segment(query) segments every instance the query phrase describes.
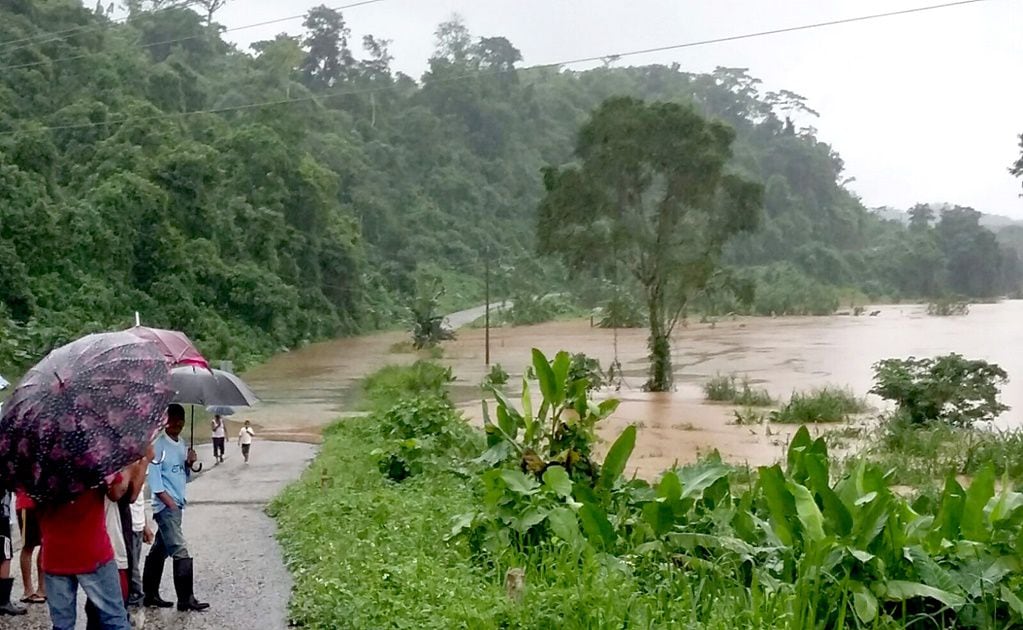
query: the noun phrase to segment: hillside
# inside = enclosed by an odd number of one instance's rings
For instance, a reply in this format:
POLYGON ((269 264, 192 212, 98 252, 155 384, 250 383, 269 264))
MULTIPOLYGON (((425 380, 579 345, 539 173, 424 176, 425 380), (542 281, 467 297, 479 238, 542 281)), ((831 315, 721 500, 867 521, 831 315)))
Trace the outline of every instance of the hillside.
MULTIPOLYGON (((418 81, 391 70, 387 42, 368 37, 356 47, 340 14, 322 7, 309 13, 303 38, 279 37, 242 52, 221 40, 218 28, 187 8, 145 12, 137 2, 128 21, 116 22, 71 0, 13 0, 0 6, 0 369, 25 365, 55 345, 88 331, 128 324, 135 310, 150 324, 187 330, 207 354, 244 365, 283 348, 396 323, 424 274, 442 278, 452 305, 478 300, 483 256, 515 270, 531 262, 542 166, 570 161, 576 132, 594 106, 613 94, 692 102, 705 114, 726 120, 739 132, 733 168, 767 184, 763 229, 730 245, 728 263, 758 270, 760 281, 848 287, 880 295, 941 292, 940 281, 906 280, 903 266, 892 267, 893 251, 905 256, 900 226, 873 217, 843 185, 843 161, 811 128, 796 128, 789 119, 814 116, 801 97, 788 91, 761 93, 758 81, 742 69, 722 68, 710 75, 688 73, 676 65, 570 71, 516 68, 521 54, 503 37, 476 37, 457 21, 441 25, 429 70, 418 81)), ((994 257, 978 262, 992 280, 969 290, 994 295, 1019 279, 995 247, 994 257)), ((553 283, 554 270, 539 278, 553 283)))

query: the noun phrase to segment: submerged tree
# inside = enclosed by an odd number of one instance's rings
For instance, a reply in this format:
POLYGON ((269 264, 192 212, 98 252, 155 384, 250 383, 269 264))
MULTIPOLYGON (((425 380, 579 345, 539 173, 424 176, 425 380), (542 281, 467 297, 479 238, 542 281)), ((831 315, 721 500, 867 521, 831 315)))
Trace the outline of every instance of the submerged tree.
POLYGON ((646 386, 652 391, 666 391, 672 387, 670 336, 686 305, 704 287, 716 269, 723 244, 731 235, 757 227, 763 191, 762 187, 726 170, 735 133, 728 125, 703 118, 691 107, 675 103, 647 103, 633 98, 613 98, 603 102, 579 132, 576 154, 581 164, 561 168, 549 167, 543 172, 546 195, 540 206, 538 230, 541 251, 560 255, 572 268, 604 268, 621 263, 643 287, 649 315, 650 378, 646 386))

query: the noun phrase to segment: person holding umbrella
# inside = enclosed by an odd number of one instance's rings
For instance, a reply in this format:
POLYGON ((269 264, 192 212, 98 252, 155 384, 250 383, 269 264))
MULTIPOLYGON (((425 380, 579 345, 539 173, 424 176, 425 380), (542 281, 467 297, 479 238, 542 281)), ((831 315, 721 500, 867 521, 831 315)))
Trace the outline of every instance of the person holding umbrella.
POLYGON ((10 576, 10 563, 13 556, 13 545, 10 522, 11 514, 11 493, 0 489, 0 616, 9 615, 14 616, 27 614, 27 609, 11 601, 11 593, 14 581, 10 576))
POLYGON ((211 421, 211 433, 213 445, 213 451, 215 460, 219 463, 223 463, 224 459, 226 436, 226 429, 221 415, 218 412, 211 421))
POLYGON ((130 630, 121 594, 121 586, 106 525, 105 498, 117 499, 127 490, 130 475, 123 471, 146 461, 146 451, 164 419, 164 411, 173 394, 169 363, 155 343, 127 333, 106 333, 87 336, 52 352, 24 376, 0 415, 0 478, 8 489, 23 491, 36 502, 42 540, 42 564, 52 627, 56 630, 71 630, 75 627, 77 590, 80 585, 98 610, 101 624, 109 630, 130 630))
POLYGON ((196 600, 193 590, 193 560, 189 554, 182 531, 182 512, 186 504, 185 489, 197 457, 194 450, 186 447, 180 438, 185 422, 184 408, 176 403, 168 406, 166 428, 154 443, 155 457, 149 467, 148 480, 152 494, 153 515, 158 527, 156 539, 146 558, 143 573, 144 605, 148 607, 171 607, 174 603, 163 600, 158 593, 165 563, 168 557, 173 558, 173 574, 178 611, 201 611, 209 608, 209 604, 196 600))

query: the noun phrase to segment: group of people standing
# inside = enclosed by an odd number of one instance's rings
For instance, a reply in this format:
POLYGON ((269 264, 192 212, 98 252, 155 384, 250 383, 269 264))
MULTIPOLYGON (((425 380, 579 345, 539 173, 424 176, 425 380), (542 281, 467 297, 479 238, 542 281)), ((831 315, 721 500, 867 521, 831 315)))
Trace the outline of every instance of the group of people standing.
MULTIPOLYGON (((160 589, 166 561, 171 558, 178 611, 202 611, 210 606, 194 597, 193 564, 182 530, 182 515, 186 505, 186 485, 192 478, 197 455, 180 437, 186 420, 183 406, 170 403, 165 426, 148 449, 146 456, 107 478, 103 487, 88 491, 63 505, 36 507, 29 497, 19 493, 14 504, 23 542, 20 558, 24 588, 23 604, 47 604, 54 630, 74 630, 77 612, 77 590, 80 585, 87 595, 86 609, 87 629, 129 630, 142 607, 172 607, 176 603, 162 599, 160 589), (147 521, 144 499, 144 485, 150 486, 155 533, 147 521), (143 542, 152 544, 143 564, 140 560, 143 542), (33 556, 38 548, 36 582, 32 580, 33 556)), ((0 615, 24 615, 26 607, 11 601, 13 545, 10 529, 11 495, 4 492, 0 510, 0 615)), ((225 431, 221 417, 214 418, 214 448, 218 462, 223 462, 225 431), (217 443, 218 425, 222 436, 217 443)), ((254 433, 247 421, 238 436, 246 463, 254 433)))

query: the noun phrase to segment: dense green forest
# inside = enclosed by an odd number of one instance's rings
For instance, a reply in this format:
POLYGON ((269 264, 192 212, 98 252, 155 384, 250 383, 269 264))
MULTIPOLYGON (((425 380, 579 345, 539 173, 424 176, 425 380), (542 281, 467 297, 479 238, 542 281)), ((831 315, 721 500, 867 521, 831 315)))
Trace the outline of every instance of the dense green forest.
POLYGON ((476 37, 457 19, 440 25, 428 72, 417 80, 392 70, 387 41, 368 36, 354 43, 342 14, 322 6, 309 12, 301 37, 280 36, 243 51, 225 42, 211 12, 134 1, 125 21, 71 0, 0 0, 0 368, 16 368, 80 333, 127 324, 138 310, 147 324, 186 330, 208 355, 243 363, 307 341, 396 324, 424 274, 442 278, 451 306, 479 299, 484 255, 508 270, 534 269, 536 212, 543 190, 541 168, 570 162, 578 128, 599 104, 613 96, 694 103, 701 112, 735 127, 733 171, 765 185, 762 228, 727 244, 724 260, 756 280, 761 311, 800 310, 792 304, 844 287, 878 297, 917 297, 949 293, 987 298, 1017 289, 1020 273, 1016 253, 998 247, 969 208, 917 219, 908 227, 873 216, 845 186, 842 160, 811 128, 796 125, 815 116, 802 97, 787 91, 765 92, 745 69, 721 68, 711 74, 692 74, 675 65, 569 71, 554 67, 519 69, 521 53, 504 37, 476 37))

